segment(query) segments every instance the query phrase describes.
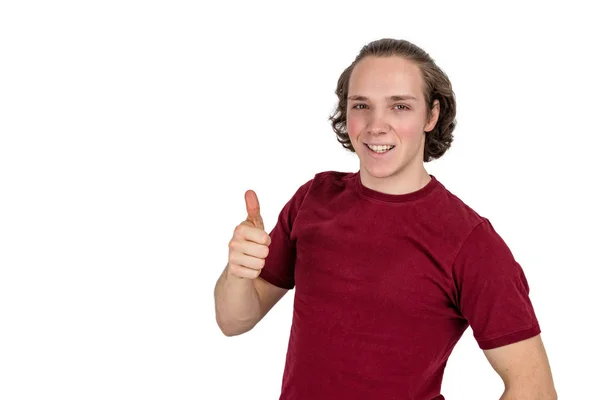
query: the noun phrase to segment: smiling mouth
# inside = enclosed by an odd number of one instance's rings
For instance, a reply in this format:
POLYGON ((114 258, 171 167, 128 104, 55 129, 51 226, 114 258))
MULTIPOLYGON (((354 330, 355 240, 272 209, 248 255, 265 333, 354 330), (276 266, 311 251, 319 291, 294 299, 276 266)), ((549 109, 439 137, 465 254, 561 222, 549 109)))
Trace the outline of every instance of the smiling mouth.
POLYGON ((395 145, 375 146, 370 146, 365 143, 365 145, 369 151, 369 153, 373 154, 382 155, 387 153, 396 147, 395 145))

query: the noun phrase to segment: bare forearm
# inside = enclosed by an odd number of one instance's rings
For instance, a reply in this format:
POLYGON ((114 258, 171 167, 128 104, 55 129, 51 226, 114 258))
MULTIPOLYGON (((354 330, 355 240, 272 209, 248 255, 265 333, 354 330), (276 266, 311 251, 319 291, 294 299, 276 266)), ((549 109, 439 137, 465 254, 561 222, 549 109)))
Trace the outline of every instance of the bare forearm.
POLYGON ((260 319, 260 300, 252 279, 241 278, 229 274, 227 266, 215 285, 214 298, 215 296, 215 308, 217 323, 225 335, 230 336, 242 334, 252 329, 260 319))

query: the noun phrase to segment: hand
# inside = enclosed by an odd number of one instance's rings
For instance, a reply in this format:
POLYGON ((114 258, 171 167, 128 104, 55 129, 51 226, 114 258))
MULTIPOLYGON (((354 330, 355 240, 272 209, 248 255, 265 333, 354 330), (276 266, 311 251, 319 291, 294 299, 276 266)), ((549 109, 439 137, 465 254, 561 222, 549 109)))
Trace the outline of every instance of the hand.
POLYGON ((264 224, 260 212, 260 207, 257 196, 254 191, 250 190, 245 192, 245 198, 247 213, 247 219, 235 227, 233 236, 229 243, 229 252, 227 269, 229 274, 239 278, 255 279, 259 276, 261 271, 265 264, 265 260, 269 252, 268 246, 271 242, 271 238, 264 229, 264 224))

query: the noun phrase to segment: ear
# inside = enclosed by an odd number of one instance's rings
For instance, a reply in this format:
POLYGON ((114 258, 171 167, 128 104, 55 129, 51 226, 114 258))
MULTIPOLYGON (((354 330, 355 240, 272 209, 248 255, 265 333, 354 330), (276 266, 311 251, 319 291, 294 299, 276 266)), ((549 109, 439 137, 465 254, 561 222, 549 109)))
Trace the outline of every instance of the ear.
POLYGON ((439 117, 440 109, 439 100, 435 100, 433 106, 431 110, 431 117, 424 129, 425 132, 429 132, 434 129, 437 123, 439 117))

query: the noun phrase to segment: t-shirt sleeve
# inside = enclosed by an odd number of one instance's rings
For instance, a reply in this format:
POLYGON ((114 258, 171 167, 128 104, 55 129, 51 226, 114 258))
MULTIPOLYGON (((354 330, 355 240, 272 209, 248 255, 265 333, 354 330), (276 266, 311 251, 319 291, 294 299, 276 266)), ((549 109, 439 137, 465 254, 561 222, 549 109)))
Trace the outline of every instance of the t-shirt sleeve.
POLYGON ((282 209, 279 214, 276 224, 269 234, 271 238, 271 242, 269 246, 269 253, 265 260, 265 264, 259 276, 275 286, 287 289, 292 289, 295 285, 294 272, 296 253, 295 241, 292 240, 291 235, 292 230, 295 219, 313 180, 313 178, 300 187, 282 209))
POLYGON ((523 340, 538 335, 541 331, 529 294, 529 286, 522 267, 514 258, 507 245, 495 230, 489 220, 485 220, 475 227, 463 245, 452 266, 458 292, 458 307, 472 328, 474 337, 481 349, 491 349, 523 340))

